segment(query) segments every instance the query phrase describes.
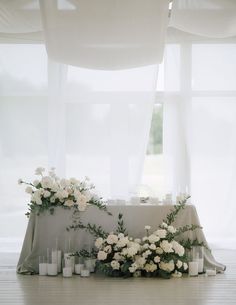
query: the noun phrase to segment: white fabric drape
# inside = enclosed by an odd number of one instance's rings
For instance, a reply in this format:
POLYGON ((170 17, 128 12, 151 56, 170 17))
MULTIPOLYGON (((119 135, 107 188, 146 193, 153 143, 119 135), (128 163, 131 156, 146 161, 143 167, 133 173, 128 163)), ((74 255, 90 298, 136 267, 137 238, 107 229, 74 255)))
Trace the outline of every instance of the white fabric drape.
POLYGON ((170 22, 170 26, 176 29, 189 33, 202 36, 209 37, 222 38, 236 36, 236 0, 174 0, 173 3, 171 18, 170 22))
POLYGON ((101 0, 97 1, 89 0, 75 0, 71 2, 65 2, 63 7, 60 6, 60 1, 54 0, 48 1, 40 0, 40 6, 44 28, 46 48, 50 58, 59 62, 87 68, 108 70, 123 69, 154 64, 162 61, 164 46, 164 42, 168 21, 168 1, 164 0, 148 0, 144 2, 143 0, 128 0, 124 1, 110 0, 101 0))

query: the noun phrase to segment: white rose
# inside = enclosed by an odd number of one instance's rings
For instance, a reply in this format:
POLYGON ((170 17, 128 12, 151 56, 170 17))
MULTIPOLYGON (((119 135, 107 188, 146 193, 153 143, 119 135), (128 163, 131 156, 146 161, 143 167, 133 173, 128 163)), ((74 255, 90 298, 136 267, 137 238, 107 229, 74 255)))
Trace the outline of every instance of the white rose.
POLYGON ((146 236, 141 239, 144 241, 144 242, 148 240, 148 237, 146 236))
POLYGON ((107 253, 111 253, 112 251, 112 247, 109 245, 108 245, 102 249, 107 253))
POLYGON ((71 207, 75 204, 74 203, 73 200, 66 200, 64 204, 64 206, 71 207))
POLYGON ((142 247, 142 249, 148 249, 149 248, 149 244, 145 243, 142 247))
POLYGON ((176 270, 175 270, 174 274, 173 272, 171 276, 175 278, 179 278, 182 277, 182 273, 176 270))
POLYGON ((188 268, 188 264, 184 262, 183 265, 184 270, 187 270, 188 268))
POLYGON ((113 270, 119 270, 120 268, 120 263, 118 261, 114 260, 111 262, 111 268, 112 266, 113 270))
POLYGON ((70 183, 76 185, 78 182, 79 181, 75 178, 73 177, 71 178, 70 179, 70 183))
POLYGON ((149 250, 147 250, 141 255, 145 258, 146 258, 153 253, 149 250))
POLYGON ((84 211, 86 208, 87 204, 87 200, 85 196, 83 195, 81 195, 77 200, 78 207, 79 211, 84 211))
POLYGON ((51 177, 47 176, 43 177, 42 176, 41 183, 42 187, 45 189, 53 187, 53 181, 51 177))
POLYGON ((145 257, 137 256, 135 260, 136 265, 140 268, 142 268, 146 262, 146 259, 144 258, 145 257))
POLYGON ((144 268, 146 272, 154 272, 157 268, 156 263, 155 265, 152 261, 152 263, 146 264, 144 268))
POLYGON ((166 228, 169 226, 164 222, 163 222, 161 226, 161 227, 166 228))
POLYGON ((100 237, 98 238, 97 238, 95 242, 95 246, 99 249, 102 245, 104 240, 102 240, 104 239, 100 237))
POLYGON ((99 251, 97 255, 98 260, 105 260, 107 257, 107 253, 103 251, 99 251))
POLYGON ((145 230, 150 230, 151 228, 151 226, 147 225, 143 228, 145 228, 145 230))
POLYGON ((42 167, 38 167, 37 169, 36 167, 35 174, 36 175, 42 175, 42 174, 45 170, 46 169, 42 167))
POLYGON ((183 256, 185 252, 184 247, 177 242, 176 241, 172 241, 171 243, 174 250, 176 254, 180 255, 178 256, 183 256))
POLYGON ((50 202, 53 203, 54 203, 56 199, 55 196, 51 196, 53 197, 50 197, 50 202))
POLYGON ((167 263, 162 261, 162 262, 159 263, 160 270, 161 269, 165 271, 169 272, 173 271, 175 267, 174 264, 173 260, 172 260, 168 262, 167 263))
POLYGON ((46 198, 50 197, 51 193, 50 192, 46 190, 46 191, 43 192, 44 199, 45 198, 46 198))
POLYGON ((159 247, 156 248, 156 253, 158 254, 162 254, 163 253, 163 249, 159 247))
POLYGON ((176 264, 176 265, 179 270, 182 266, 183 264, 179 259, 176 264))
POLYGON ((119 254, 121 253, 115 253, 113 257, 115 260, 119 261, 123 259, 121 255, 119 254))
POLYGON ((169 253, 173 252, 172 244, 167 241, 168 240, 164 240, 160 243, 160 247, 165 251, 163 252, 169 253))
POLYGON ((132 257, 137 254, 138 250, 137 248, 133 246, 133 247, 128 248, 127 251, 127 256, 132 257))
POLYGON ((121 248, 126 246, 129 242, 129 241, 128 237, 123 237, 122 239, 121 237, 119 241, 118 239, 117 246, 117 247, 121 248))
POLYGON ((64 188, 70 185, 70 181, 64 178, 63 177, 60 181, 60 186, 61 184, 62 188, 64 188))
POLYGON ((160 261, 160 257, 159 256, 155 256, 154 258, 154 262, 157 263, 161 262, 160 261))
POLYGON ((25 190, 26 193, 31 194, 33 193, 33 191, 32 187, 28 186, 27 186, 25 190))
POLYGON ((129 267, 129 271, 132 273, 134 273, 137 269, 138 267, 136 263, 131 263, 133 264, 129 267))
POLYGON ((165 238, 167 233, 168 232, 164 229, 158 229, 160 230, 156 230, 154 233, 161 238, 165 238))
POLYGON ((135 244, 136 243, 140 243, 139 244, 141 243, 141 239, 139 238, 138 238, 134 239, 135 244))
POLYGON ((149 249, 154 250, 156 249, 156 245, 155 244, 151 244, 149 247, 149 249))
POLYGON ((41 192, 41 190, 36 190, 38 191, 35 191, 31 198, 31 201, 36 203, 38 205, 42 205, 41 192))
POLYGON ((77 201, 78 199, 78 198, 82 195, 80 191, 76 190, 74 190, 74 196, 77 201))
POLYGON ((109 234, 106 240, 108 244, 116 244, 118 241, 118 236, 114 234, 110 234, 110 236, 109 234))
POLYGON ((160 237, 153 234, 151 234, 148 238, 148 239, 150 243, 154 243, 160 240, 160 237))
POLYGON ((169 232, 173 234, 174 232, 175 234, 176 230, 173 226, 168 226, 168 228, 167 228, 169 232))
POLYGON ((124 256, 128 255, 127 254, 127 248, 123 248, 121 254, 124 256))

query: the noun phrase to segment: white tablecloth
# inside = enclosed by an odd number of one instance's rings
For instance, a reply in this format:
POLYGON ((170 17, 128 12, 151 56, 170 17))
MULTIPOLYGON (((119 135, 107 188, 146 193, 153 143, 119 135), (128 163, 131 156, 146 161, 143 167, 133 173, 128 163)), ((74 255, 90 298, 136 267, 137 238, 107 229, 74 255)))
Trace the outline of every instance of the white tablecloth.
MULTIPOLYGON (((58 246, 63 252, 65 248, 65 240, 71 239, 72 250, 82 249, 85 244, 92 243, 92 239, 91 235, 83 230, 72 231, 68 232, 66 229, 72 222, 72 210, 66 210, 60 207, 56 207, 53 216, 47 211, 39 215, 32 214, 30 217, 22 249, 17 268, 17 273, 28 274, 33 274, 38 273, 38 259, 40 255, 46 256, 47 247, 51 249, 55 246, 56 240, 58 237, 58 246)), ((144 225, 150 225, 154 231, 162 221, 173 206, 153 206, 149 205, 131 206, 127 205, 125 206, 109 206, 109 210, 114 216, 109 216, 95 207, 89 206, 85 212, 81 212, 81 219, 84 224, 90 223, 100 225, 108 232, 115 231, 117 222, 118 214, 122 212, 126 228, 130 236, 134 237, 141 237, 145 235, 144 225)), ((201 225, 197 214, 196 209, 193 205, 187 205, 185 209, 180 211, 174 224, 177 227, 189 224, 201 225)), ((205 250, 205 254, 204 263, 206 267, 215 267, 217 271, 221 271, 225 270, 225 266, 217 262, 210 251, 205 250)), ((192 232, 186 232, 184 235, 185 238, 195 239, 196 238, 200 241, 207 243, 203 232, 200 228, 192 232)))

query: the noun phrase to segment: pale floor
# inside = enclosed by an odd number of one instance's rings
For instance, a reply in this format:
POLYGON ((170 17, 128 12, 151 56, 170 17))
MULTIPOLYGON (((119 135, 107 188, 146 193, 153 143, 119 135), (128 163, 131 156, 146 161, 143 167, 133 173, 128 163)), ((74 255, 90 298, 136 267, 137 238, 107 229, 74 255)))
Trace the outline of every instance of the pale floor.
POLYGON ((56 277, 29 276, 17 275, 13 266, 17 258, 10 256, 6 260, 6 255, 0 255, 1 262, 0 266, 0 304, 34 305, 53 304, 62 305, 77 304, 86 305, 127 304, 146 305, 150 304, 175 305, 218 305, 236 304, 236 250, 218 250, 213 253, 219 261, 227 265, 227 271, 223 274, 219 274, 215 277, 206 277, 203 275, 196 278, 190 278, 186 276, 180 279, 174 279, 168 280, 149 278, 135 278, 127 279, 103 277, 94 275, 89 278, 82 278, 75 276, 69 279, 65 279, 60 276, 56 277))

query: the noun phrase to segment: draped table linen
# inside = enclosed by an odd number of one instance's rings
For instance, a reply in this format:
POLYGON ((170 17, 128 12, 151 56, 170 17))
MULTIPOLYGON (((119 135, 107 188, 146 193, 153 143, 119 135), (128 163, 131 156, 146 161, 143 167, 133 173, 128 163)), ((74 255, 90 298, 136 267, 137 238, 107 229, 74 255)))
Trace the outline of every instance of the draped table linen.
MULTIPOLYGON (((66 231, 66 228, 72 224, 73 220, 73 210, 64 209, 60 207, 56 207, 53 215, 50 215, 49 210, 39 215, 31 214, 28 225, 17 268, 17 272, 21 274, 38 274, 38 260, 40 255, 46 256, 47 248, 52 249, 56 243, 56 239, 58 239, 58 248, 65 251, 65 241, 70 240, 72 250, 76 251, 81 249, 88 245, 93 246, 93 237, 83 229, 66 231)), ((123 206, 109 206, 108 208, 112 215, 112 217, 92 206, 88 206, 85 212, 80 212, 81 221, 85 224, 89 223, 99 225, 107 232, 111 232, 116 230, 118 214, 122 212, 125 225, 130 236, 134 238, 141 237, 145 235, 144 225, 151 225, 151 231, 156 229, 162 222, 173 206, 166 206, 143 205, 138 206, 128 205, 123 206)), ((187 205, 184 210, 180 211, 173 225, 177 228, 181 226, 194 224, 200 225, 199 218, 195 206, 191 205, 187 205)), ((222 264, 217 262, 210 251, 205 248, 204 255, 204 264, 205 268, 216 268, 216 272, 224 271, 226 267, 222 264)), ((197 230, 184 233, 183 237, 193 239, 197 238, 199 242, 204 242, 207 246, 207 242, 202 229, 197 230)))

